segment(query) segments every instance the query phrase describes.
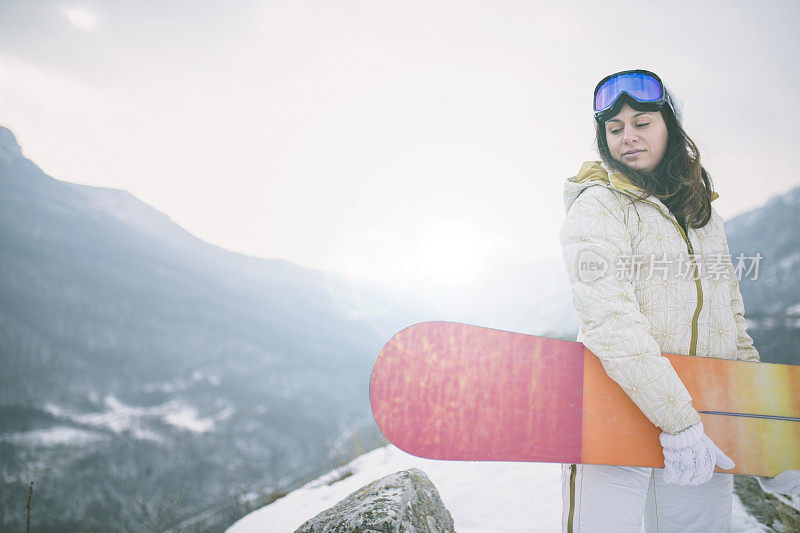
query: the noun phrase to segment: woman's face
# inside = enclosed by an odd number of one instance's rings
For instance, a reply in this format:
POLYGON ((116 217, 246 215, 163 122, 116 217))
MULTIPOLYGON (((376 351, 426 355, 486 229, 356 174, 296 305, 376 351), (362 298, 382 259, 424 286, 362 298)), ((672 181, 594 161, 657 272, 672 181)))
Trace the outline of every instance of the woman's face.
POLYGON ((660 111, 638 111, 632 108, 628 103, 624 103, 618 114, 609 119, 605 123, 606 136, 609 149, 613 158, 633 169, 646 173, 651 172, 657 167, 664 155, 666 149, 668 137, 666 125, 660 111))

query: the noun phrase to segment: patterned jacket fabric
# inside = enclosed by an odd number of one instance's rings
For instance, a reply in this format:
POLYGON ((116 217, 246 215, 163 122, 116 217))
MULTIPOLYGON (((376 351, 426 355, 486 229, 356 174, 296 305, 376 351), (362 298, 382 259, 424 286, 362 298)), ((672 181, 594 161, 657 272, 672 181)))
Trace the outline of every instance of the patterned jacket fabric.
POLYGON ((700 421, 689 394, 663 353, 757 361, 759 356, 746 329, 743 304, 736 271, 729 253, 723 220, 713 208, 709 222, 701 228, 688 227, 688 235, 664 204, 651 195, 640 201, 633 198, 642 192, 621 174, 609 174, 600 162, 592 161, 583 164, 578 175, 567 180, 564 193, 566 216, 560 235, 564 261, 580 326, 578 340, 599 357, 608 375, 619 384, 652 423, 668 433, 677 433, 700 421))

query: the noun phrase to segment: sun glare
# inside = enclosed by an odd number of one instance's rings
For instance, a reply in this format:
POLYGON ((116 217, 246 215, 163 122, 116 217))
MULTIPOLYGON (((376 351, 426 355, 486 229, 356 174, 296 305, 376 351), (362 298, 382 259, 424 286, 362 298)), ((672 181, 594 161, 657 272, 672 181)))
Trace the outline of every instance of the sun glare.
POLYGON ((478 236, 467 228, 453 224, 447 224, 432 228, 421 240, 417 256, 417 269, 419 276, 429 282, 439 285, 450 287, 464 285, 476 278, 483 267, 485 258, 485 249, 484 244, 478 236))
POLYGON ((92 30, 97 26, 98 18, 93 12, 80 8, 74 9, 66 8, 62 11, 64 15, 72 25, 81 30, 92 30))
POLYGON ((332 243, 329 251, 325 270, 328 274, 328 287, 331 297, 341 305, 342 309, 354 317, 377 315, 393 307, 404 297, 410 282, 410 267, 402 248, 387 232, 377 228, 348 234, 332 243), (366 286, 364 279, 381 284, 385 287, 377 292, 370 290, 361 292, 366 286), (341 274, 353 275, 362 280, 350 282, 343 278, 341 274))

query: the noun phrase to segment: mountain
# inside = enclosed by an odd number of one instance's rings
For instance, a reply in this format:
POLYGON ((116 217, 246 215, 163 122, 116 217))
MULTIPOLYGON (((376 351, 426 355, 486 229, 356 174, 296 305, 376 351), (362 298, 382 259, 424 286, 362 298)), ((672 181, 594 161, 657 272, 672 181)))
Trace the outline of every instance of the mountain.
MULTIPOLYGON (((800 234, 796 231, 800 224, 800 186, 784 194, 770 199, 764 206, 734 218, 726 224, 731 252, 736 265, 736 255, 742 251, 746 257, 753 257, 757 254, 761 255, 757 279, 751 279, 755 274, 754 270, 750 276, 744 277, 741 283, 741 290, 748 308, 767 313, 783 311, 800 303, 800 234)), ((752 266, 753 261, 749 260, 745 263, 746 268, 752 266)))
POLYGON ((379 302, 391 296, 364 281, 305 269, 284 260, 259 259, 229 252, 194 237, 164 215, 124 191, 73 184, 51 178, 25 157, 9 129, 0 129, 0 405, 0 529, 23 527, 29 481, 36 481, 32 525, 39 531, 130 527, 135 531, 155 522, 160 529, 185 516, 217 509, 208 527, 236 518, 222 515, 241 491, 270 491, 270 485, 317 474, 325 465, 328 442, 369 421, 367 385, 371 365, 387 334, 408 324, 407 312, 397 305, 378 316, 364 316, 341 304, 335 295, 354 290, 364 302, 379 302))
POLYGON ((739 254, 743 254, 740 286, 745 306, 745 315, 750 333, 763 361, 790 364, 800 364, 800 233, 796 232, 800 224, 800 187, 796 187, 786 193, 772 198, 761 207, 732 219, 725 225, 733 263, 737 266, 739 254))

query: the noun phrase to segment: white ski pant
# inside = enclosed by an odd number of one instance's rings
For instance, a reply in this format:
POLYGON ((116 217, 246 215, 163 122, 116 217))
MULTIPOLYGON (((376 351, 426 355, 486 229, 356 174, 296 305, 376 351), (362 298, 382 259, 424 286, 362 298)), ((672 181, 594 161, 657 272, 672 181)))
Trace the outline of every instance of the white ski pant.
POLYGON ((594 465, 577 465, 563 464, 562 469, 562 532, 567 533, 590 533, 603 532, 627 533, 710 532, 728 532, 731 528, 733 488, 733 474, 715 473, 710 481, 701 485, 693 486, 665 484, 663 480, 663 469, 594 465))

